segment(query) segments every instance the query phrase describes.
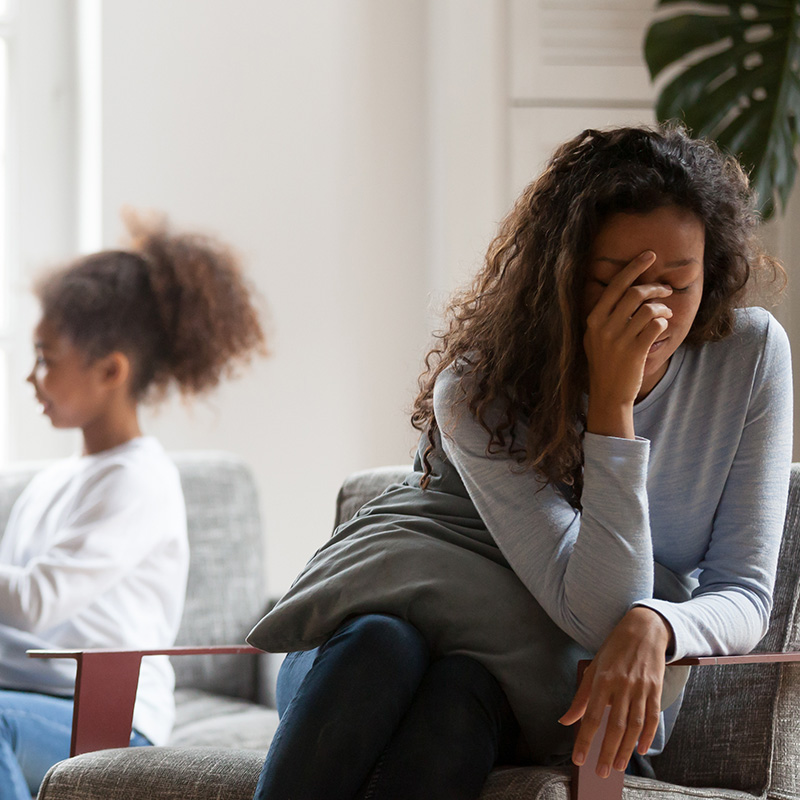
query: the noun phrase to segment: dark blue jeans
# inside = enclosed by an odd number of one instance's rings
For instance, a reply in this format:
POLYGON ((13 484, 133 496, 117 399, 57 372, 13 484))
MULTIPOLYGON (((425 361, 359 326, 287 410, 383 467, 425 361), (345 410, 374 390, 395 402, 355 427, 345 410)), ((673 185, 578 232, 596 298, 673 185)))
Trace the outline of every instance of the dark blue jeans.
POLYGON ((375 614, 357 617, 344 624, 320 649, 288 654, 279 674, 277 699, 281 721, 260 776, 254 800, 410 800, 435 797, 439 800, 467 800, 477 798, 493 765, 512 758, 519 729, 503 692, 491 674, 475 660, 458 655, 431 661, 427 646, 416 628, 395 617, 375 614))

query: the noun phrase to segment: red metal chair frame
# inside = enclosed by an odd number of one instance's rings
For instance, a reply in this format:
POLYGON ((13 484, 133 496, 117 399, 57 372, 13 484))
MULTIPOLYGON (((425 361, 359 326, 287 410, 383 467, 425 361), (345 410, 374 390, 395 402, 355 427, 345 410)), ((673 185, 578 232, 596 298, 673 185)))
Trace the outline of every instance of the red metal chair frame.
POLYGON ((77 661, 70 757, 97 750, 129 746, 132 726, 133 712, 142 656, 161 655, 175 656, 179 655, 261 653, 258 649, 248 646, 224 646, 176 647, 156 650, 120 651, 104 649, 70 650, 30 650, 26 652, 32 658, 71 658, 77 661))
MULTIPOLYGON (((28 655, 35 658, 74 658, 77 662, 71 749, 71 756, 102 749, 128 747, 130 739, 134 704, 142 657, 151 655, 256 654, 263 652, 250 646, 212 646, 208 647, 179 647, 156 650, 118 651, 105 649, 83 650, 29 650, 28 655)), ((624 774, 613 770, 607 779, 601 779, 595 772, 607 721, 607 713, 582 767, 573 766, 571 789, 572 800, 622 800, 624 774)), ((691 657, 675 661, 672 665, 713 666, 732 664, 791 663, 800 662, 800 652, 792 653, 761 653, 739 656, 691 657)), ((578 666, 578 683, 591 661, 582 659, 578 666)))

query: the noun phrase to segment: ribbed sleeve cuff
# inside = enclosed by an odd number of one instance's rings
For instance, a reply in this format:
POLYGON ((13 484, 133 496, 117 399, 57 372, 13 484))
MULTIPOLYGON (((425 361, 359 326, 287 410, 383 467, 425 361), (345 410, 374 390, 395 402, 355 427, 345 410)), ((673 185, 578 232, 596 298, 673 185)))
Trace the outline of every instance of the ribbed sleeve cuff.
POLYGON ((586 432, 584 436, 583 445, 585 464, 594 463, 615 469, 627 469, 635 466, 638 469, 644 468, 645 474, 649 458, 650 440, 638 436, 632 439, 607 436, 586 432))
POLYGON ((686 643, 687 639, 682 622, 682 615, 678 607, 681 604, 654 598, 635 602, 632 607, 647 607, 659 613, 668 623, 672 629, 673 639, 671 649, 666 652, 666 663, 670 663, 686 656, 686 643))
MULTIPOLYGON (((606 506, 611 498, 618 498, 624 502, 627 497, 638 496, 646 509, 646 489, 650 444, 649 440, 639 437, 635 439, 619 438, 586 433, 584 439, 584 507, 588 503, 597 502, 601 507, 606 506), (608 492, 614 486, 614 492, 608 492)), ((620 508, 617 513, 625 513, 624 509, 620 508)))

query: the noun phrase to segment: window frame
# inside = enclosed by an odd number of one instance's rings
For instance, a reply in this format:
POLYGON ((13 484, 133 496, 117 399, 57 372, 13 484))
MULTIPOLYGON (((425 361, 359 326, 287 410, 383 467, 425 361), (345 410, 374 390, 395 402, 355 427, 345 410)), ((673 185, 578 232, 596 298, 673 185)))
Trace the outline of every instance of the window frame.
POLYGON ((32 364, 31 332, 38 317, 38 306, 30 290, 38 273, 75 256, 77 251, 78 159, 78 82, 77 53, 79 12, 84 0, 6 0, 8 9, 0 24, 0 34, 7 43, 8 77, 6 139, 5 231, 2 244, 5 256, 5 269, 0 277, 0 300, 5 306, 4 324, 0 323, 0 462, 39 460, 74 452, 74 437, 55 434, 47 422, 36 415, 30 388, 23 384, 32 364))

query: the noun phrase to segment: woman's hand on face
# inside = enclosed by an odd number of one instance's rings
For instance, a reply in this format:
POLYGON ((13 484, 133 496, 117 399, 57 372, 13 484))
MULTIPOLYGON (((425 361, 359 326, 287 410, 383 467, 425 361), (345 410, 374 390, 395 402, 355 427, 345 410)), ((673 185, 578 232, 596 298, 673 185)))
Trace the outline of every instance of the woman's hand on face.
POLYGON ((604 289, 598 301, 587 315, 584 345, 589 367, 589 387, 590 405, 616 409, 627 406, 632 406, 641 388, 646 360, 650 348, 666 330, 672 313, 670 308, 660 301, 672 295, 672 288, 660 283, 634 285, 635 281, 654 263, 656 256, 652 251, 645 251, 618 272, 604 289))
POLYGON ((610 706, 608 723, 597 766, 597 775, 607 777, 611 769, 625 770, 635 747, 640 754, 645 754, 650 747, 657 731, 660 717, 661 693, 665 668, 665 658, 672 634, 668 623, 657 612, 645 607, 637 607, 630 610, 612 631, 587 669, 570 707, 559 721, 566 726, 582 720, 573 751, 573 763, 583 765, 606 709, 610 706))

